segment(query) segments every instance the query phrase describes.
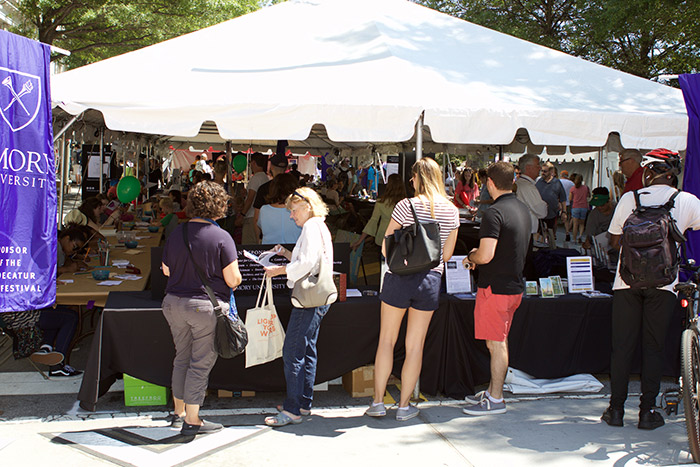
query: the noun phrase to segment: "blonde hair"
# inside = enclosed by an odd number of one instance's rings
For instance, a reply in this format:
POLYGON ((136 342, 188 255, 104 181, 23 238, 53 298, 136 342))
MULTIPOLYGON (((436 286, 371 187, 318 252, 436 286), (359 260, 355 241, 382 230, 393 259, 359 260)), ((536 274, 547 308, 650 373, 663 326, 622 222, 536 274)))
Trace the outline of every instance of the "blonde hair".
POLYGON ((434 203, 441 199, 447 201, 443 178, 440 168, 436 161, 431 158, 425 157, 415 162, 412 168, 412 172, 415 185, 415 195, 427 198, 430 204, 431 217, 435 218, 434 209, 434 203))
POLYGON ((174 210, 174 204, 173 200, 169 197, 168 197, 161 199, 159 203, 159 207, 162 209, 166 209, 170 211, 172 213, 174 210))
POLYGON ((306 202, 310 207, 311 217, 326 217, 328 214, 328 208, 319 195, 313 189, 306 187, 301 187, 293 191, 293 193, 288 196, 285 202, 286 209, 291 209, 292 203, 306 202))

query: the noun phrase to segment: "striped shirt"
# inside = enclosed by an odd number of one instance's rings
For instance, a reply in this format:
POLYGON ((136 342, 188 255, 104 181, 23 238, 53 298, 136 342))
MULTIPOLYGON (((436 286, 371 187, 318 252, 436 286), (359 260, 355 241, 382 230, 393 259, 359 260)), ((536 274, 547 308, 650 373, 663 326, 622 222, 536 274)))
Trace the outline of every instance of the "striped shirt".
MULTIPOLYGON (((425 203, 417 197, 400 200, 396 205, 392 214, 392 218, 403 227, 413 225, 415 221, 409 203, 413 203, 418 218, 421 223, 436 220, 440 226, 441 251, 443 250, 446 241, 450 233, 459 227, 459 214, 457 209, 448 199, 440 200, 434 203, 434 210, 435 218, 431 217, 430 207, 430 203, 426 201, 425 203)), ((432 270, 442 274, 443 268, 443 258, 441 254, 441 260, 440 265, 432 269, 432 270)))

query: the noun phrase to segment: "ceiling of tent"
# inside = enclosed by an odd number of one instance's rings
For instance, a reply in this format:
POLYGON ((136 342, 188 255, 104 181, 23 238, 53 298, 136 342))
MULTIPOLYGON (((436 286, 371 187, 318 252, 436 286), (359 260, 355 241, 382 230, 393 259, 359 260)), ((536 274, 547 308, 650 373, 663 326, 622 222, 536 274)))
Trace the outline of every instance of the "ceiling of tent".
POLYGON ((681 91, 605 67, 469 23, 404 0, 291 0, 161 43, 53 76, 52 95, 53 103, 72 115, 92 108, 100 112, 108 129, 167 136, 173 141, 230 140, 242 145, 286 139, 314 149, 334 148, 365 151, 382 144, 412 141, 419 116, 424 115, 427 153, 432 142, 445 149, 451 145, 510 145, 524 129, 536 145, 602 147, 614 132, 625 147, 665 147, 682 150, 686 145, 687 117, 681 91))

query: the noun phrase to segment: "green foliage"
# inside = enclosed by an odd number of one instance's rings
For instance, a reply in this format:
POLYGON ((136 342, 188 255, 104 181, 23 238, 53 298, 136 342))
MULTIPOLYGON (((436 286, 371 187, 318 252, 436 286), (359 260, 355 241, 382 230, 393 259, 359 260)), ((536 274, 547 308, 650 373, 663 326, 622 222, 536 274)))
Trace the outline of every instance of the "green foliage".
POLYGON ((104 59, 150 45, 224 21, 258 9, 262 2, 258 0, 109 0, 20 0, 17 5, 26 20, 14 32, 72 51, 71 57, 55 57, 68 67, 72 68, 104 59))
POLYGON ((694 0, 449 0, 415 0, 416 2, 445 13, 533 42, 553 48, 646 78, 652 78, 662 74, 692 73, 700 71, 700 28, 696 27, 700 20, 700 1, 694 0))

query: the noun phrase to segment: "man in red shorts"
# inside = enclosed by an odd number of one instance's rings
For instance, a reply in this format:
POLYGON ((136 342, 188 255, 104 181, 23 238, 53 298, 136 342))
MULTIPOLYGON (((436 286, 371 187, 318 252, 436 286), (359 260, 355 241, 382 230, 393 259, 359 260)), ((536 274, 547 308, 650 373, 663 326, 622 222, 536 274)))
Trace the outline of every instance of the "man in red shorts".
POLYGON ((506 413, 506 407, 503 397, 503 386, 508 366, 508 355, 507 338, 514 313, 521 301, 524 289, 523 272, 530 236, 531 225, 528 207, 512 193, 514 169, 509 162, 497 162, 487 169, 488 178, 486 186, 494 202, 483 214, 480 230, 480 246, 472 250, 464 261, 466 267, 479 267, 477 296, 474 314, 475 326, 475 338, 485 340, 491 356, 490 368, 491 376, 489 388, 465 399, 467 405, 462 411, 470 415, 495 414, 506 413))

